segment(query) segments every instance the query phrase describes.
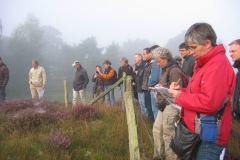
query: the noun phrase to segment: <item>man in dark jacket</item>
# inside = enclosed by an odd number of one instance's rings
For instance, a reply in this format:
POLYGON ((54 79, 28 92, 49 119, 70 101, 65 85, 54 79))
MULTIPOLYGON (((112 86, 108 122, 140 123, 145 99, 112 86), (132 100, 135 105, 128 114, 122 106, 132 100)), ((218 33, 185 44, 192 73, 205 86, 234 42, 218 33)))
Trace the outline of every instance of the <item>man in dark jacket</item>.
POLYGON ((76 106, 77 104, 78 95, 80 95, 81 101, 83 103, 85 103, 86 99, 86 92, 85 90, 89 81, 88 75, 86 70, 82 67, 79 61, 75 61, 72 65, 76 70, 75 74, 75 78, 73 82, 73 106, 76 106))
POLYGON ((233 97, 232 105, 233 111, 233 118, 238 121, 240 122, 240 39, 237 39, 229 44, 230 48, 229 50, 230 54, 231 57, 234 62, 233 67, 237 69, 238 70, 236 76, 236 83, 234 92, 233 97))
POLYGON ((193 73, 193 71, 195 63, 195 58, 194 56, 190 54, 189 48, 185 43, 181 43, 179 46, 179 51, 184 60, 183 62, 182 69, 189 77, 192 77, 193 73))
POLYGON ((9 79, 9 71, 6 64, 4 64, 0 56, 0 85, 1 95, 1 99, 2 101, 6 100, 6 94, 5 89, 9 79))
POLYGON ((140 94, 145 97, 141 97, 144 98, 144 102, 143 104, 146 109, 146 111, 147 117, 154 121, 153 111, 152 110, 151 97, 148 84, 150 73, 151 75, 152 62, 153 62, 152 58, 152 54, 150 52, 150 48, 145 48, 143 51, 143 57, 145 61, 145 65, 143 67, 142 84, 141 88, 144 94, 140 94))
POLYGON ((134 55, 134 59, 135 63, 133 66, 134 72, 133 84, 133 88, 135 89, 134 93, 134 97, 139 101, 141 109, 141 113, 144 114, 145 114, 145 109, 144 105, 141 105, 142 103, 141 97, 139 97, 142 92, 141 86, 142 84, 142 71, 143 71, 142 69, 144 65, 144 61, 143 60, 142 55, 141 53, 137 53, 134 55), (141 72, 140 74, 137 72, 141 72))
MULTIPOLYGON (((118 79, 121 79, 123 76, 124 71, 126 74, 126 76, 131 76, 131 77, 135 76, 133 74, 133 67, 128 64, 128 59, 126 57, 122 57, 120 61, 121 65, 119 68, 118 73, 118 79)), ((121 83, 118 85, 118 89, 121 90, 121 97, 123 101, 123 83, 121 83)))

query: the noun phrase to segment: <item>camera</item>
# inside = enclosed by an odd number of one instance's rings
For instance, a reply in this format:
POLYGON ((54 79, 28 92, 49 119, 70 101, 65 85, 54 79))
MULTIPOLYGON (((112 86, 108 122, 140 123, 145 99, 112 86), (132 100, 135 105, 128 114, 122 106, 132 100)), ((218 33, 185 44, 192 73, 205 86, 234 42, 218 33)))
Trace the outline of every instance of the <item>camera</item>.
POLYGON ((96 70, 96 74, 99 74, 98 70, 97 72, 96 70))

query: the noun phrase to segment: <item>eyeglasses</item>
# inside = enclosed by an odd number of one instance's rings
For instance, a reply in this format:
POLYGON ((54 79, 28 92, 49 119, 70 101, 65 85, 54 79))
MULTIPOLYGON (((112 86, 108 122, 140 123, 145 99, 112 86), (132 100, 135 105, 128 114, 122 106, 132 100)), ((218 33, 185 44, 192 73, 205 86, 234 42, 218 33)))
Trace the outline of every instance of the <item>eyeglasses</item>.
POLYGON ((196 49, 198 47, 196 46, 189 46, 189 50, 192 51, 196 49))
POLYGON ((178 51, 181 52, 187 51, 189 50, 181 49, 178 51))

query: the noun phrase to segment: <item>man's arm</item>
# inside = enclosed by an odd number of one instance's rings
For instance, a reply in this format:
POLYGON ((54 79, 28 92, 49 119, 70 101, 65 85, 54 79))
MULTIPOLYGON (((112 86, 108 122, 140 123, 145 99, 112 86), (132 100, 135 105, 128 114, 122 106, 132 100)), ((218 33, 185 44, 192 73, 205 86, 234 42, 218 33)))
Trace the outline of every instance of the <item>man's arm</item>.
POLYGON ((6 86, 9 80, 9 71, 7 67, 6 67, 3 72, 4 76, 3 86, 6 86))
POLYGON ((42 68, 42 73, 43 83, 43 87, 45 87, 46 83, 46 73, 44 68, 42 68))
POLYGON ((88 75, 86 69, 84 72, 84 82, 83 87, 85 90, 89 81, 88 75))
POLYGON ((31 70, 30 68, 29 75, 29 84, 31 84, 31 79, 32 77, 31 70))

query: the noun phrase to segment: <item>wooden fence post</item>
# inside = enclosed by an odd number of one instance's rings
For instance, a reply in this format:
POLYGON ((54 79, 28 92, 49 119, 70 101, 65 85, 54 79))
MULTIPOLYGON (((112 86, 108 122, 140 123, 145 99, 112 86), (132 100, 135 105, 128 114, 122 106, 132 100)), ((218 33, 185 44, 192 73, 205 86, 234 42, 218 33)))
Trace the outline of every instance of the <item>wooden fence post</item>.
POLYGON ((124 81, 124 99, 126 111, 127 116, 127 120, 129 136, 129 144, 130 160, 140 160, 139 144, 138 139, 137 128, 135 112, 134 105, 134 101, 132 89, 132 78, 131 76, 127 76, 124 81))
POLYGON ((65 78, 63 82, 64 86, 64 95, 65 103, 65 107, 68 108, 68 101, 69 103, 68 98, 68 92, 67 83, 67 79, 65 78))

